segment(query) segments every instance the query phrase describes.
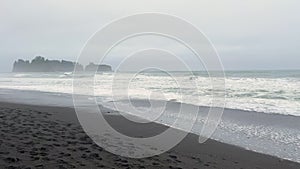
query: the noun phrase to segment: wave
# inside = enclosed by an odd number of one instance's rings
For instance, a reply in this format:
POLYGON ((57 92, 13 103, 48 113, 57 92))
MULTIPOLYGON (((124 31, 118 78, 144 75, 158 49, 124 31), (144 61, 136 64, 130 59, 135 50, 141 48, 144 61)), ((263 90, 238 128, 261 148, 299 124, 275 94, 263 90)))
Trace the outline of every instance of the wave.
MULTIPOLYGON (((229 108, 255 111, 267 113, 272 113, 285 114, 300 116, 300 78, 290 78, 296 76, 294 71, 292 75, 282 78, 278 78, 284 75, 274 75, 274 79, 269 72, 265 78, 264 75, 255 75, 255 72, 248 73, 240 72, 236 72, 225 79, 226 85, 226 107, 229 108)), ((164 74, 154 73, 145 73, 134 77, 128 88, 128 94, 134 98, 149 98, 153 93, 165 100, 175 99, 179 102, 187 103, 202 106, 211 106, 212 97, 212 92, 219 92, 212 89, 209 78, 200 73, 195 73, 196 76, 190 80, 190 73, 182 73, 174 74, 177 81, 183 82, 184 86, 178 86, 172 78, 164 74)), ((73 75, 69 72, 61 72, 57 73, 25 73, 0 75, 0 88, 27 90, 32 90, 48 92, 67 93, 72 93, 72 79, 73 75)), ((122 87, 125 83, 114 84, 114 92, 111 88, 114 78, 114 73, 93 74, 83 73, 76 76, 83 87, 90 83, 94 83, 94 92, 96 96, 105 97, 111 97, 113 91, 116 96, 124 92, 117 90, 122 87), (91 80, 95 78, 95 81, 91 80)), ((123 73, 121 77, 126 79, 132 77, 132 73, 123 73)), ((128 96, 119 95, 120 98, 128 96)), ((282 74, 286 75, 287 71, 282 74)), ((88 92, 82 93, 75 94, 84 94, 88 92)))
POLYGON ((32 77, 32 75, 30 74, 15 74, 14 77, 21 78, 28 77, 32 77))
MULTIPOLYGON (((278 114, 266 114, 258 112, 238 110, 239 109, 225 109, 221 121, 211 139, 238 146, 254 151, 275 156, 282 158, 300 162, 299 156, 300 154, 300 131, 297 129, 300 127, 299 123, 300 117, 280 115, 278 114)), ((179 117, 173 107, 178 107, 178 102, 168 101, 164 104, 160 103, 152 104, 150 109, 148 106, 147 100, 141 99, 132 99, 130 104, 125 100, 120 100, 113 102, 102 103, 105 107, 116 111, 120 111, 149 120, 156 119, 155 122, 161 123, 165 125, 174 127, 173 125, 175 120, 179 117), (160 113, 161 109, 165 111, 157 119, 153 117, 160 113), (132 111, 133 109, 128 107, 133 106, 139 108, 132 111), (157 105, 164 106, 161 108, 157 105), (117 103, 118 107, 115 106, 117 103)), ((199 135, 210 107, 199 107, 199 114, 197 119, 191 132, 199 135)), ((193 108, 190 110, 186 110, 182 112, 185 116, 180 116, 181 122, 179 126, 175 126, 175 128, 182 129, 192 121, 189 114, 193 112, 193 108)), ((152 102, 166 102, 161 100, 152 100, 152 102)), ((191 105, 189 106, 193 107, 196 105, 191 105)))
MULTIPOLYGON (((235 109, 225 109, 220 123, 212 138, 219 141, 239 146, 244 148, 263 153, 268 154, 295 161, 300 162, 300 133, 299 129, 300 125, 299 121, 300 117, 290 116, 292 115, 269 114, 253 111, 245 111, 237 108, 235 109)), ((73 107, 72 94, 65 94, 50 92, 44 92, 0 89, 1 99, 7 102, 11 101, 28 104, 69 107, 73 107)), ((135 105, 139 111, 134 112, 130 111, 129 114, 136 113, 133 115, 142 115, 143 118, 152 119, 162 110, 159 106, 164 106, 164 100, 151 100, 154 102, 159 102, 159 104, 153 104, 155 107, 149 111, 149 105, 145 99, 130 99, 134 104, 128 104, 128 102, 121 100, 115 100, 111 98, 101 96, 103 97, 97 97, 97 102, 103 106, 120 111, 126 112, 126 106, 131 105, 135 105), (114 106, 116 102, 123 104, 122 109, 120 110, 115 108, 114 106)), ((168 101, 169 105, 166 110, 156 121, 156 122, 171 126, 178 117, 174 110, 174 107, 178 106, 178 100, 173 98, 168 101)), ((203 126, 208 110, 209 107, 199 106, 199 115, 191 133, 199 134, 203 126)), ((193 111, 186 110, 179 118, 183 118, 181 125, 183 126, 191 122, 190 115, 193 111)), ((87 99, 94 100, 95 98, 90 96, 82 97, 84 103, 87 99)), ((235 107, 240 107, 237 101, 235 107)), ((191 108, 197 105, 190 104, 191 108)), ((229 99, 228 104, 232 104, 229 99)), ((181 126, 176 127, 180 129, 181 126)))

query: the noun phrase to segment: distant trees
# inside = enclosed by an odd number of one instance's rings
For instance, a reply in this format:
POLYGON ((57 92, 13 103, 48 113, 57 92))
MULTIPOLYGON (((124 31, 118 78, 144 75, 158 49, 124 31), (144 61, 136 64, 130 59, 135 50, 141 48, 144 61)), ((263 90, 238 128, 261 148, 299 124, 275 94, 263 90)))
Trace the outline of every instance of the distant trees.
MULTIPOLYGON (((31 62, 27 60, 18 59, 18 60, 14 62, 13 67, 13 72, 69 72, 74 71, 75 67, 77 71, 84 71, 84 69, 82 65, 78 63, 64 60, 61 61, 57 60, 48 60, 41 56, 36 56, 31 62)), ((112 71, 112 70, 111 66, 107 65, 97 65, 93 63, 91 63, 85 67, 85 71, 96 71, 100 72, 107 71, 112 71)))

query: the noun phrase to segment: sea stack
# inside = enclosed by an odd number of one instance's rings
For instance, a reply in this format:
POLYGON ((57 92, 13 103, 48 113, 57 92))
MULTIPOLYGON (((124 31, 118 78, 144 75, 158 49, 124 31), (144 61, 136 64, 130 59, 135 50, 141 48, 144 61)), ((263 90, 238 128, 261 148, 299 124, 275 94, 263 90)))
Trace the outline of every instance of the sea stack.
POLYGON ((99 65, 92 63, 91 63, 85 67, 85 71, 90 72, 108 72, 112 71, 112 67, 109 65, 105 65, 103 64, 99 65))
POLYGON ((57 60, 48 60, 41 56, 36 56, 31 62, 27 60, 18 59, 20 60, 14 62, 13 69, 12 71, 15 72, 69 72, 74 71, 75 67, 77 71, 83 71, 83 66, 78 63, 64 60, 61 61, 57 60))

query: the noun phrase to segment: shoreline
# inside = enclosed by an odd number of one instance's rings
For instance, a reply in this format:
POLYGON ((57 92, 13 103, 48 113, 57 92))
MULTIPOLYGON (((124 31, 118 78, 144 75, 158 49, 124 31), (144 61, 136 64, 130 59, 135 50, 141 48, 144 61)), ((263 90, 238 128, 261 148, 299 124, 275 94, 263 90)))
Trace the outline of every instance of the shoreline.
MULTIPOLYGON (((52 164, 56 167, 61 165, 67 168, 73 166, 76 168, 84 168, 87 166, 92 166, 101 168, 101 164, 105 168, 109 167, 122 168, 130 167, 131 168, 158 168, 156 167, 165 168, 235 168, 272 168, 276 169, 283 168, 287 169, 292 168, 300 168, 300 163, 298 163, 251 151, 235 146, 213 140, 209 140, 203 144, 199 144, 197 135, 189 133, 185 139, 171 150, 160 155, 143 159, 130 159, 112 154, 103 150, 99 151, 101 148, 95 145, 85 134, 80 126, 73 108, 62 107, 40 106, 12 103, 0 102, 0 111, 2 112, 1 121, 1 125, 7 125, 3 118, 9 118, 11 123, 10 127, 4 126, 1 133, 2 143, 6 143, 8 137, 11 142, 15 142, 15 146, 10 148, 16 149, 15 158, 11 153, 5 154, 10 146, 5 144, 1 148, 1 159, 3 160, 0 165, 13 166, 31 165, 30 163, 37 165, 44 165, 40 168, 47 168, 47 164, 52 164), (57 136, 50 132, 49 138, 37 138, 43 140, 29 146, 30 150, 23 150, 21 155, 18 149, 25 149, 22 146, 22 140, 18 140, 17 137, 22 136, 26 137, 26 133, 19 133, 16 136, 16 131, 8 130, 13 128, 16 123, 18 119, 18 125, 26 127, 27 122, 31 122, 27 131, 42 133, 50 129, 47 125, 56 124, 58 128, 65 128, 65 131, 57 130, 51 131, 57 134, 57 136), (82 134, 80 136, 85 138, 83 142, 78 142, 78 138, 73 138, 74 145, 66 145, 70 150, 66 149, 63 153, 69 155, 65 157, 60 151, 50 151, 45 154, 39 154, 37 147, 48 145, 56 150, 61 149, 54 145, 60 145, 64 144, 64 139, 69 137, 74 130, 82 134), (80 151, 80 146, 85 145, 89 153, 80 151), (96 152, 102 159, 100 160, 90 156, 96 152), (47 161, 40 160, 49 156, 58 157, 47 161), (38 162, 34 161, 30 156, 36 157, 41 157, 38 162), (57 137, 57 141, 46 141, 52 137, 57 137), (69 130, 65 125, 75 126, 69 130), (45 114, 48 116, 39 118, 36 117, 45 114), (80 161, 86 165, 85 167, 79 165, 80 161), (13 161, 14 157, 16 162, 8 163, 9 161, 13 161), (10 160, 7 160, 8 156, 12 156, 10 160), (37 118, 34 122, 31 118, 37 118), (3 130, 7 130, 5 134, 3 130), (12 115, 15 118, 10 118, 12 115), (91 149, 93 147, 96 149, 91 149)), ((134 136, 150 135, 157 133, 153 130, 163 130, 168 127, 155 123, 148 124, 148 128, 137 124, 129 124, 130 122, 120 116, 106 114, 106 119, 115 127, 125 133, 134 136)), ((37 139, 32 136, 27 136, 29 140, 37 139)))
MULTIPOLYGON (((281 158, 300 163, 299 153, 300 153, 298 144, 299 140, 300 117, 296 116, 288 115, 264 113, 259 112, 225 108, 223 113, 221 122, 212 137, 212 139, 224 143, 240 147, 248 150, 281 158)), ((13 103, 27 105, 58 107, 67 107, 73 109, 73 104, 72 95, 68 94, 22 90, 0 89, 1 93, 0 102, 13 103)), ((201 131, 203 123, 195 124, 191 132, 199 135, 198 131, 201 131)), ((200 116, 204 115, 205 116, 208 111, 209 107, 200 107, 200 116)), ((82 95, 83 106, 90 103, 85 101, 89 100, 89 96, 82 95)), ((133 102, 137 106, 144 106, 142 100, 138 101, 133 100, 133 102)), ((159 120, 158 123, 168 126, 170 124, 159 120)), ((169 106, 172 110, 172 105, 169 106)), ((197 120, 204 120, 200 118, 197 120)))

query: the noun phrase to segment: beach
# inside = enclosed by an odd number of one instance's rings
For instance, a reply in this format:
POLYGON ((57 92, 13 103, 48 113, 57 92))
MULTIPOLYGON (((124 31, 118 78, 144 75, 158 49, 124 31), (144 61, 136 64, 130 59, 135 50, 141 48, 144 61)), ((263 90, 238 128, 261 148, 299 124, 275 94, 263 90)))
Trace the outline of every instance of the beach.
MULTIPOLYGON (((54 106, 39 106, 27 104, 23 104, 0 102, 0 108, 1 116, 0 121, 1 127, 0 168, 103 168, 185 168, 213 168, 238 169, 242 168, 247 169, 259 168, 264 169, 270 168, 275 169, 285 169, 300 168, 300 164, 268 155, 258 153, 235 146, 212 140, 209 140, 203 144, 198 144, 198 136, 190 133, 185 139, 172 149, 162 154, 147 158, 139 159, 132 159, 119 156, 108 152, 94 143, 84 132, 77 119, 76 114, 73 108, 54 106)), ((104 113, 107 121, 118 130, 135 137, 147 136, 163 130, 167 127, 156 123, 152 123, 145 125, 135 123, 133 124, 129 121, 121 116, 113 114, 113 110, 106 109, 104 113)))
POLYGON ((300 169, 300 53, 298 49, 300 43, 299 32, 300 23, 299 12, 300 1, 225 1, 216 3, 212 1, 118 1, 96 2, 67 1, 55 2, 47 0, 40 3, 30 0, 25 2, 2 0, 1 41, 0 84, 0 169, 141 169, 300 169))

